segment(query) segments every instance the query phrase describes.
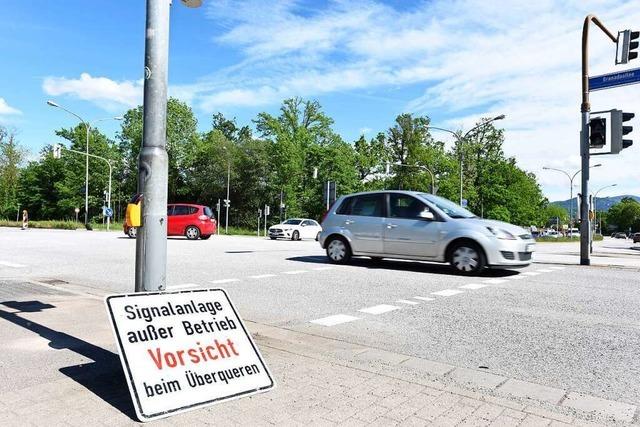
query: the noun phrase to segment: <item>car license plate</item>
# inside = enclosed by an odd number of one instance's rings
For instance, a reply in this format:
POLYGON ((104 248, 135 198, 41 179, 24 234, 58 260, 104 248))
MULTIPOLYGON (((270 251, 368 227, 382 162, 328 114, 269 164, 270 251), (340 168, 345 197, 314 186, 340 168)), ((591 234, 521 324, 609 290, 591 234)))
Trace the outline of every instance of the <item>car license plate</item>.
POLYGON ((533 252, 535 249, 535 244, 527 244, 526 247, 526 252, 533 252))

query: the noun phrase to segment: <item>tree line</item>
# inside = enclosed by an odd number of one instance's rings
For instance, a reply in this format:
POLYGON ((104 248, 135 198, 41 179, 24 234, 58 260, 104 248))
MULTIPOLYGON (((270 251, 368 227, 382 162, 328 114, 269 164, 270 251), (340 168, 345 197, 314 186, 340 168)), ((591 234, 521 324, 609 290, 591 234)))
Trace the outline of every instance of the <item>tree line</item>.
MULTIPOLYGON (((460 188, 460 158, 463 162, 463 196, 468 202, 468 208, 478 215, 526 226, 546 226, 555 210, 543 195, 535 175, 519 168, 514 158, 506 156, 503 150, 504 132, 485 120, 462 141, 458 139, 450 148, 430 133, 430 117, 399 114, 391 127, 369 138, 362 135, 356 141, 346 142, 333 128, 334 122, 316 101, 295 98, 284 100, 277 114, 261 113, 249 124, 241 124, 219 113, 212 115, 209 130, 201 132, 192 109, 184 102, 170 98, 167 110, 167 148, 169 160, 169 202, 191 202, 215 207, 218 200, 226 198, 227 170, 230 169, 230 226, 255 228, 258 209, 266 204, 271 206, 271 222, 278 220, 281 197, 288 217, 299 216, 319 219, 326 209, 323 191, 327 181, 335 181, 338 195, 360 191, 386 189, 406 189, 430 191, 432 185, 439 196, 458 201, 460 188)), ((38 159, 24 164, 26 150, 16 141, 15 134, 3 128, 0 134, 0 217, 13 218, 18 209, 28 209, 31 219, 73 219, 77 207, 84 216, 85 156, 62 149, 61 158, 54 158, 51 144, 41 148, 38 159)), ((127 201, 137 190, 137 159, 142 143, 142 105, 127 111, 114 139, 109 138, 96 129, 90 129, 89 152, 113 161, 112 203, 117 219, 121 219, 127 201)), ((108 167, 105 162, 90 157, 89 216, 95 221, 100 221, 107 187, 108 167)), ((69 129, 61 128, 55 134, 67 141, 66 147, 85 152, 86 132, 83 123, 69 129)))

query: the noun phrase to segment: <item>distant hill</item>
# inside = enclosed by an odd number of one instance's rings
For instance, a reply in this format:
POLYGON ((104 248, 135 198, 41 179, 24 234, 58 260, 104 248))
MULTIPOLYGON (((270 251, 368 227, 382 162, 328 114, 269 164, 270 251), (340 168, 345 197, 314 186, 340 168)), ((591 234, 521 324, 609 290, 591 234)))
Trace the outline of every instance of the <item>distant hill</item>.
MULTIPOLYGON (((598 197, 596 203, 596 207, 598 211, 608 211, 610 207, 620 202, 623 198, 627 197, 632 198, 639 202, 640 202, 640 197, 631 195, 618 195, 620 196, 602 197, 598 197)), ((573 207, 574 213, 577 209, 577 202, 574 196, 573 202, 570 200, 556 201, 550 203, 556 205, 563 207, 569 211, 571 202, 573 203, 573 207)))

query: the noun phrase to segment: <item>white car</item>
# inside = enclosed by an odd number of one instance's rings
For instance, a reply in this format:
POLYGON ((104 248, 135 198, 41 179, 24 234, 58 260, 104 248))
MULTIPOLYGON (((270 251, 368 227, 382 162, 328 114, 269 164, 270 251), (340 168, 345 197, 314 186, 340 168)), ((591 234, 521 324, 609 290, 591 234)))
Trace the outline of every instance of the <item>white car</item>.
POLYGON ((282 223, 270 227, 268 231, 270 239, 274 240, 278 238, 284 238, 293 240, 312 239, 318 240, 322 227, 314 219, 294 218, 292 219, 288 219, 282 223))

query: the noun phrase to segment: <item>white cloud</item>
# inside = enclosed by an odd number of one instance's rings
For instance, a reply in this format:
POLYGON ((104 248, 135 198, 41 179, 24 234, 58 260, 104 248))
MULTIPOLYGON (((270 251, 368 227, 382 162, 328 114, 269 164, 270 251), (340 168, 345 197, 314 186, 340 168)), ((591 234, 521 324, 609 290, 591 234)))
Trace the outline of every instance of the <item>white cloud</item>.
MULTIPOLYGON (((516 157, 521 166, 537 174, 546 193, 553 199, 563 197, 569 188, 561 178, 541 169, 544 164, 574 170, 580 167, 578 144, 580 89, 580 38, 584 16, 594 11, 614 33, 640 22, 640 10, 632 0, 543 0, 536 2, 504 2, 480 0, 437 0, 410 5, 401 1, 402 9, 371 0, 335 0, 320 8, 315 3, 289 0, 280 2, 236 1, 209 2, 208 14, 221 24, 222 33, 214 41, 240 51, 245 57, 242 62, 203 79, 191 87, 194 100, 206 111, 236 106, 245 107, 279 103, 283 98, 296 95, 308 97, 331 93, 422 84, 424 88, 406 102, 405 111, 444 117, 443 126, 468 129, 481 117, 489 117, 504 113, 508 118, 498 124, 506 129, 505 152, 516 157)), ((592 171, 591 177, 594 187, 620 181, 617 191, 640 192, 638 143, 621 155, 599 157, 604 166, 592 171)), ((593 111, 617 107, 640 114, 637 86, 592 94, 593 111)), ((592 75, 613 71, 615 47, 598 28, 592 25, 590 50, 592 75)))
POLYGON ((22 113, 20 110, 10 106, 6 101, 5 99, 0 97, 0 115, 21 115, 22 113))
POLYGON ((133 81, 129 80, 117 81, 104 77, 93 77, 87 73, 82 73, 78 79, 61 77, 48 77, 43 80, 43 91, 49 95, 56 96, 65 95, 92 102, 98 106, 110 111, 116 111, 125 108, 130 108, 140 104, 142 100, 143 80, 133 81))

